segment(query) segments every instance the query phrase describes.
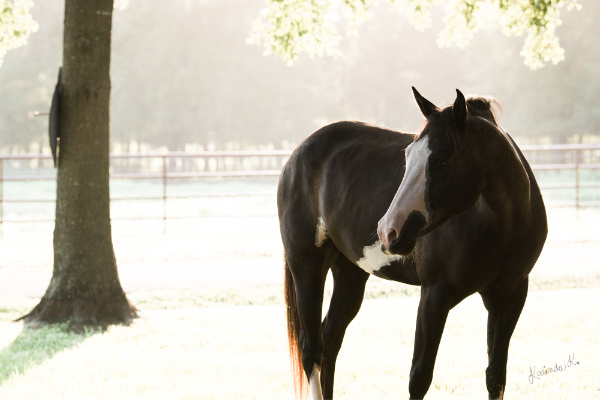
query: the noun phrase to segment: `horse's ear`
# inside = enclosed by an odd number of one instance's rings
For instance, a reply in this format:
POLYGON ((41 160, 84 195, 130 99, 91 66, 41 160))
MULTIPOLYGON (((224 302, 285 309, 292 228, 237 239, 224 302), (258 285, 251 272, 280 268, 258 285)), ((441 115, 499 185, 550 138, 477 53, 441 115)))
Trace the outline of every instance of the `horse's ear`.
POLYGON ((426 118, 430 118, 428 117, 438 108, 428 100, 423 97, 415 88, 416 87, 412 87, 413 92, 418 105, 421 111, 426 118))
POLYGON ((460 90, 456 89, 457 97, 453 105, 453 111, 455 123, 458 128, 462 128, 466 122, 467 116, 467 110, 466 101, 464 96, 460 90))

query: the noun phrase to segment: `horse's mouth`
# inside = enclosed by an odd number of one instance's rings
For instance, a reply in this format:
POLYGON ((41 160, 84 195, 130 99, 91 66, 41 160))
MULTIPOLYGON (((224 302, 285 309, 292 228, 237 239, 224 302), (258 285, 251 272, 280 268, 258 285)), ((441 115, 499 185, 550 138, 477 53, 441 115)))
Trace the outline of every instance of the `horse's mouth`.
POLYGON ((385 254, 394 255, 408 256, 414 252, 415 247, 418 236, 416 236, 408 240, 400 241, 399 238, 393 241, 390 245, 385 254))
MULTIPOLYGON (((403 259, 405 259, 414 258, 416 245, 414 246, 410 252, 406 254, 402 253, 393 253, 389 250, 384 248, 382 244, 381 250, 383 253, 389 256, 399 256, 403 259)), ((396 250, 391 250, 394 251, 396 250)))

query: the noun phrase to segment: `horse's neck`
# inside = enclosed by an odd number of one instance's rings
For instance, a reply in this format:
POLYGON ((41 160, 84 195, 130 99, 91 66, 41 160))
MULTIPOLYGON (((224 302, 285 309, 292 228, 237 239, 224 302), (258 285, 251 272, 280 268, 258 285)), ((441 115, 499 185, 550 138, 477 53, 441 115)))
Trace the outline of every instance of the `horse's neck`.
POLYGON ((531 181, 526 169, 512 140, 505 132, 496 132, 494 140, 486 146, 485 157, 487 165, 484 180, 483 197, 496 217, 496 221, 508 229, 513 229, 517 226, 523 228, 531 223, 531 181))

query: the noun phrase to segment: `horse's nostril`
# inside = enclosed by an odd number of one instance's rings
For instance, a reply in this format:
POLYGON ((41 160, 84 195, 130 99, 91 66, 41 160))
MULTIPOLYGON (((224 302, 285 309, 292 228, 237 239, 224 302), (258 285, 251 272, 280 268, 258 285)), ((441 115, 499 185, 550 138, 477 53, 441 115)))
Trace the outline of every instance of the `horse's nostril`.
POLYGON ((393 228, 391 228, 388 232, 387 236, 387 240, 388 246, 396 239, 397 239, 398 235, 397 231, 393 228))

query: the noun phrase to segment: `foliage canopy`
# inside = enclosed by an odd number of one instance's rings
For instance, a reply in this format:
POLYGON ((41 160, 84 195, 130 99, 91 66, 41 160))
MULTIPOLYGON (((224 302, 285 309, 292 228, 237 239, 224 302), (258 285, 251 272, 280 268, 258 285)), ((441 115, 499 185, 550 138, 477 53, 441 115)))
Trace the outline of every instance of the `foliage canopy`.
MULTIPOLYGON (((0 68, 2 65, 4 57, 8 51, 22 46, 26 44, 31 34, 37 32, 39 28, 38 24, 31 15, 30 10, 34 3, 30 0, 0 0, 0 68)), ((114 8, 120 10, 124 9, 128 6, 129 0, 114 0, 114 8)))
POLYGON ((30 13, 30 9, 33 5, 33 2, 28 0, 0 0, 0 66, 2 65, 3 59, 7 51, 17 48, 26 44, 30 35, 38 30, 38 25, 33 19, 30 13))
MULTIPOLYGON (((446 0, 444 26, 437 40, 439 47, 448 47, 454 45, 462 48, 468 45, 474 34, 486 24, 496 20, 502 27, 503 33, 508 36, 519 36, 526 34, 521 53, 527 66, 532 69, 539 69, 549 62, 556 64, 564 60, 565 56, 555 30, 562 22, 560 18, 560 9, 566 6, 569 10, 582 7, 577 0, 446 0)), ((265 45, 267 54, 272 53, 279 54, 289 65, 294 64, 302 51, 312 57, 327 55, 336 57, 340 55, 339 46, 341 37, 336 24, 344 17, 348 19, 348 32, 353 33, 361 23, 369 19, 375 0, 267 0, 268 4, 255 19, 249 43, 265 45)), ((387 0, 391 7, 403 14, 416 29, 421 30, 431 27, 432 23, 431 12, 432 6, 443 3, 443 0, 387 0)))

